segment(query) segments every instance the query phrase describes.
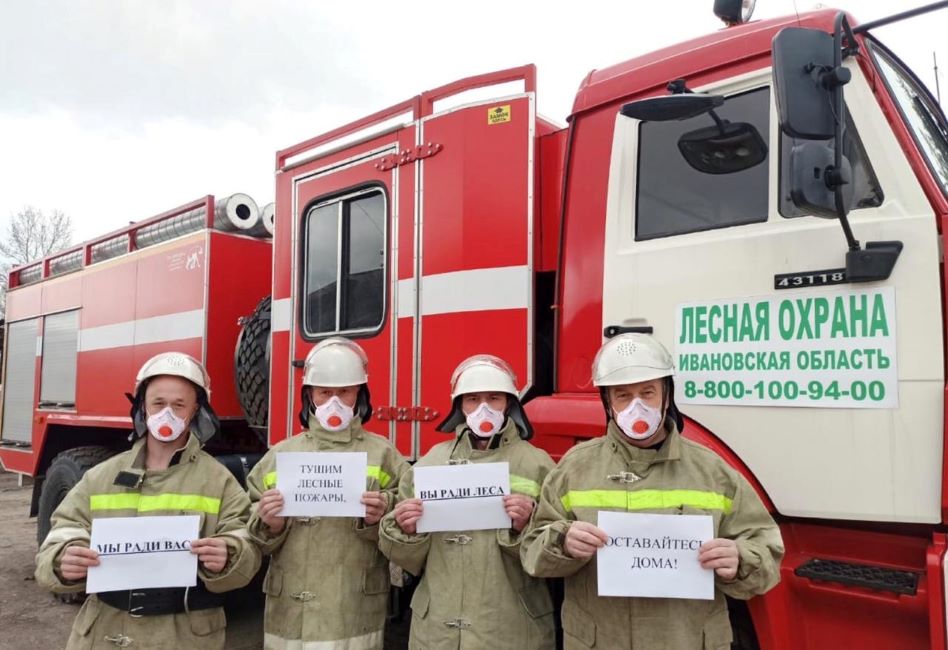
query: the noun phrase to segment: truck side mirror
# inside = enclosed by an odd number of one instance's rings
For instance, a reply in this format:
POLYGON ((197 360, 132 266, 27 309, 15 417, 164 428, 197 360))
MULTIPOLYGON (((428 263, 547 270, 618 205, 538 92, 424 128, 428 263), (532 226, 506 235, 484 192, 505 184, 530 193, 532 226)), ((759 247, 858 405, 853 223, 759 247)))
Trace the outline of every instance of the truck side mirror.
POLYGON ((833 35, 822 31, 800 28, 785 28, 778 33, 773 41, 773 82, 780 126, 783 132, 794 138, 810 140, 827 140, 834 137, 836 122, 833 107, 834 90, 849 81, 849 71, 836 63, 838 59, 833 35))
POLYGON ((623 116, 644 121, 661 121, 684 120, 710 111, 723 105, 724 101, 723 96, 688 93, 654 97, 636 101, 623 105, 620 112, 623 116))
POLYGON ((681 153, 690 166, 700 172, 710 174, 726 174, 739 172, 750 168, 764 161, 767 155, 767 146, 757 130, 752 124, 744 122, 731 123, 719 120, 719 124, 687 132, 680 137, 677 144, 681 153))
POLYGON ((840 186, 842 193, 844 205, 850 205, 854 193, 851 165, 846 157, 842 157, 839 169, 835 168, 834 149, 823 143, 806 142, 793 146, 790 156, 790 198, 796 206, 818 217, 833 219, 839 218, 836 202, 836 187, 840 186))

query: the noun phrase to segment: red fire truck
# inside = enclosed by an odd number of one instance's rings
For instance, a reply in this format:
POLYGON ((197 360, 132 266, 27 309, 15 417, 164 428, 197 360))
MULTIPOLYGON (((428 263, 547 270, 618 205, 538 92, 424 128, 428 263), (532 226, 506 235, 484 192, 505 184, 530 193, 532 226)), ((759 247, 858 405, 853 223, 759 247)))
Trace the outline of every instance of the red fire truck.
POLYGON ((528 66, 467 78, 425 93, 276 153, 276 210, 273 243, 216 227, 212 196, 77 247, 73 267, 60 273, 62 254, 10 272, 0 458, 6 468, 36 477, 33 510, 43 519, 89 464, 123 446, 129 423, 124 397, 142 360, 159 350, 181 349, 205 360, 212 375, 213 403, 227 425, 217 448, 238 475, 264 447, 297 433, 302 360, 317 340, 337 333, 357 339, 371 358, 372 428, 414 459, 443 438, 433 427, 449 406, 449 373, 463 357, 482 352, 498 354, 514 366, 538 444, 555 456, 603 430, 603 410, 590 376, 591 360, 604 338, 626 331, 652 331, 676 356, 676 398, 687 416, 686 436, 713 449, 747 477, 781 525, 787 549, 778 588, 732 610, 741 648, 946 648, 946 476, 943 228, 948 218, 948 126, 939 105, 909 69, 872 35, 872 28, 919 12, 858 26, 848 15, 825 9, 776 20, 745 22, 738 2, 715 2, 729 28, 592 73, 582 81, 565 128, 536 115, 535 68, 528 66), (142 247, 138 234, 197 210, 206 221, 194 231, 142 247), (470 91, 514 83, 518 88, 497 98, 457 103, 470 91), (118 238, 121 255, 98 261, 95 248, 118 238))

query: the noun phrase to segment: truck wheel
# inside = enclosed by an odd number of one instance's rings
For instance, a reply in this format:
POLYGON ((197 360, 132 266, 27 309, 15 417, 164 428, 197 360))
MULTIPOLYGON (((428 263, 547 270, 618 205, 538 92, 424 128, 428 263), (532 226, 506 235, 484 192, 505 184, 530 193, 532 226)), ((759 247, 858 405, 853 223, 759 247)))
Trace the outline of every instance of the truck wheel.
POLYGON ((85 446, 66 450, 56 456, 47 470, 43 483, 38 505, 37 520, 37 544, 41 546, 51 527, 51 516, 72 487, 76 485, 87 470, 117 453, 109 448, 98 446, 85 446))
POLYGON ((235 352, 235 375, 237 392, 242 410, 249 425, 254 428, 265 442, 268 418, 271 312, 271 299, 268 295, 259 303, 251 316, 241 319, 242 326, 235 352))

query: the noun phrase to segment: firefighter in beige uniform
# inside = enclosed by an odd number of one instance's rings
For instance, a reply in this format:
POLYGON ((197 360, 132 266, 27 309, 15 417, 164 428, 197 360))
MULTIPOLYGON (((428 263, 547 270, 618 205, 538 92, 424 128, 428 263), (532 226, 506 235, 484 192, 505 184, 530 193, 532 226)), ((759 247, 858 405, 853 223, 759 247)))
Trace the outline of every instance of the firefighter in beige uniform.
POLYGON ((472 463, 509 462, 511 494, 505 497, 505 508, 513 523, 510 529, 417 533, 417 523, 424 509, 421 501, 415 498, 411 471, 400 485, 398 506, 382 520, 380 548, 394 563, 422 578, 411 601, 410 648, 445 649, 542 649, 554 647, 553 605, 545 581, 528 576, 522 569, 519 554, 521 533, 530 517, 543 480, 554 465, 549 456, 526 441, 533 433, 519 402, 513 372, 505 362, 490 355, 477 355, 461 363, 452 377, 453 411, 437 429, 455 434, 451 440, 440 443, 418 461, 416 467, 472 463))
POLYGON ((191 552, 199 556, 197 587, 102 592, 87 598, 76 619, 66 648, 73 649, 120 647, 145 648, 224 648, 225 620, 221 592, 245 586, 259 569, 260 555, 245 531, 251 502, 229 471, 200 447, 219 430, 219 423, 208 402, 211 388, 205 368, 187 354, 162 353, 147 361, 139 372, 131 413, 137 440, 131 449, 91 468, 68 494, 52 516, 52 527, 37 555, 36 582, 58 593, 83 591, 89 566, 99 566, 99 555, 89 547, 91 524, 95 518, 193 514, 200 516, 200 539, 191 542, 191 552))
POLYGON ((270 649, 360 650, 381 648, 390 586, 388 564, 377 548, 379 519, 393 504, 398 481, 409 465, 387 439, 366 431, 362 425, 371 416, 365 353, 356 343, 340 337, 325 339, 311 350, 305 361, 300 419, 307 430, 274 446, 253 470, 248 481, 251 499, 257 503, 249 525, 252 538, 272 557, 264 585, 266 596, 264 645, 270 649), (285 518, 278 515, 285 502, 276 485, 276 454, 280 452, 366 452, 368 461, 367 490, 361 499, 366 506, 366 517, 285 518))
POLYGON ((767 591, 779 581, 779 564, 784 550, 779 530, 749 483, 712 451, 681 437, 682 419, 673 401, 672 360, 666 349, 651 336, 625 333, 610 340, 601 348, 594 363, 594 384, 599 387, 607 413, 607 434, 579 445, 566 454, 544 484, 537 512, 521 547, 525 569, 535 576, 566 577, 562 618, 565 648, 696 649, 727 649, 732 637, 724 595, 743 600, 767 591), (598 511, 609 510, 675 514, 706 514, 712 516, 715 538, 703 544, 697 552, 702 567, 715 570, 715 595, 712 601, 676 599, 598 597, 595 552, 607 542, 607 534, 595 525, 598 511))

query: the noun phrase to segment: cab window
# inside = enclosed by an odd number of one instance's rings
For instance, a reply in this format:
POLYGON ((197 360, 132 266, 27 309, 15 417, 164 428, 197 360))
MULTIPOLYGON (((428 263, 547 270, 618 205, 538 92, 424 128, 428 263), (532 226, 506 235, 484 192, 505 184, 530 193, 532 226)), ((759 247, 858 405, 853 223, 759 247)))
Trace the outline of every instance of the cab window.
POLYGON ((317 204, 307 210, 304 219, 303 286, 302 316, 304 337, 311 338, 342 332, 367 332, 379 329, 383 321, 385 298, 386 198, 382 190, 376 187, 317 204))
POLYGON ((644 121, 639 126, 639 152, 635 228, 635 240, 646 240, 764 221, 768 218, 768 166, 770 90, 766 87, 728 97, 723 105, 714 111, 719 120, 733 124, 742 123, 750 125, 759 137, 763 156, 750 166, 733 171, 712 173, 695 167, 683 154, 682 144, 694 139, 690 135, 715 126, 716 122, 710 114, 704 114, 680 121, 644 121))
POLYGON ((884 80, 905 121, 935 178, 939 183, 944 193, 948 196, 948 126, 943 112, 931 95, 911 72, 890 52, 876 41, 870 41, 872 53, 884 80))

